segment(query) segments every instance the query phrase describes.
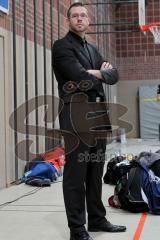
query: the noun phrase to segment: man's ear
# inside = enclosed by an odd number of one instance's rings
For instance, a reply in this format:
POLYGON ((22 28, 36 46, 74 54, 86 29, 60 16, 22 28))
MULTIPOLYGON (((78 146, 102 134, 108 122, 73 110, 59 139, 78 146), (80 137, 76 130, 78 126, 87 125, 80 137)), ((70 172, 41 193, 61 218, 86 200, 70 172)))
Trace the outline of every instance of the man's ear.
POLYGON ((68 26, 69 29, 70 27, 70 21, 68 17, 66 19, 66 23, 68 26))
POLYGON ((90 19, 88 17, 88 26, 90 26, 90 19))

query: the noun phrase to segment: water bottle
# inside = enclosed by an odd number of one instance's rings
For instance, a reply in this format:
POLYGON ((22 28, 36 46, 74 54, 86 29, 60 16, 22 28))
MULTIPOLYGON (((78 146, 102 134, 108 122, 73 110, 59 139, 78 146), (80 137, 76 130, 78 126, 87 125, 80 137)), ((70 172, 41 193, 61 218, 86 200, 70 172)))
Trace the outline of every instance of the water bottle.
POLYGON ((127 143, 126 142, 126 137, 125 128, 119 128, 118 131, 118 142, 122 143, 123 144, 127 143))

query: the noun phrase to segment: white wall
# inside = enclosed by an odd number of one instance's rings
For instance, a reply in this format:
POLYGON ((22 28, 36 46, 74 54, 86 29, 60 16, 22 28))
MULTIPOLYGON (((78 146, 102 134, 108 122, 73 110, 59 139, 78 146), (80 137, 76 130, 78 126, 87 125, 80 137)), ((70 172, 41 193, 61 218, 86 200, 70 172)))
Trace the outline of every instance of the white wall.
POLYGON ((4 57, 4 38, 0 36, 0 111, 1 115, 0 120, 0 188, 2 188, 6 186, 6 161, 5 144, 6 139, 5 128, 5 93, 4 95, 5 83, 4 66, 5 62, 4 57))
MULTIPOLYGON (((1 82, 0 96, 1 108, 3 112, 5 121, 4 124, 3 131, 5 142, 5 146, 4 151, 1 151, 1 158, 5 157, 6 173, 6 186, 15 180, 15 154, 14 133, 9 124, 9 120, 10 116, 13 111, 14 107, 14 99, 13 92, 14 94, 13 77, 13 46, 12 33, 0 28, 0 41, 0 49, 2 49, 2 44, 3 42, 4 59, 1 58, 0 64, 1 82), (4 77, 4 82, 3 79, 3 75, 4 77), (4 109, 1 107, 4 106, 4 109)), ((16 38, 17 53, 16 51, 17 77, 17 107, 21 106, 21 104, 25 103, 25 70, 24 47, 24 39, 18 35, 16 38)), ((35 97, 35 72, 34 59, 34 43, 28 40, 28 98, 31 99, 35 97)), ((43 51, 43 47, 37 44, 38 76, 38 95, 44 95, 44 72, 43 51)), ((51 51, 46 49, 46 62, 47 94, 51 95, 52 91, 51 68, 51 51)), ((39 120, 39 126, 44 127, 44 107, 40 107, 38 112, 39 120)), ((18 158, 19 177, 21 177, 23 173, 25 164, 26 162, 18 158)), ((45 146, 44 136, 39 136, 39 153, 44 152, 45 146)), ((33 140, 34 142, 31 147, 31 152, 35 153, 36 146, 35 141, 36 138, 34 134, 30 134, 29 139, 33 140)), ((29 115, 29 124, 36 126, 35 125, 35 111, 29 115)), ((18 142, 25 140, 25 134, 18 133, 18 142)), ((47 128, 51 128, 52 123, 47 124, 47 128)), ((58 123, 56 126, 58 127, 58 123)))

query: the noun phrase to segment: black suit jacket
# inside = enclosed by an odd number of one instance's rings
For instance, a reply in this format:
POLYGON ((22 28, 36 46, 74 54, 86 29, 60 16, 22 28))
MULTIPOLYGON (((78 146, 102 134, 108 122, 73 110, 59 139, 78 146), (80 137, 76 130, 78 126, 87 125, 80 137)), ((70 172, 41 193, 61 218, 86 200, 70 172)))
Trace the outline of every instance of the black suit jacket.
POLYGON ((118 80, 118 74, 115 68, 102 71, 101 72, 104 80, 100 80, 95 77, 87 72, 86 70, 91 69, 95 69, 99 70, 103 62, 105 61, 100 54, 95 46, 89 43, 88 42, 88 47, 90 55, 90 60, 86 53, 82 44, 81 45, 82 40, 79 36, 74 33, 69 31, 67 35, 63 38, 54 42, 52 51, 53 61, 53 67, 56 78, 58 82, 59 96, 61 98, 66 102, 69 102, 74 93, 80 92, 84 92, 89 96, 100 96, 104 99, 105 97, 103 89, 102 82, 109 84, 115 84, 118 80))

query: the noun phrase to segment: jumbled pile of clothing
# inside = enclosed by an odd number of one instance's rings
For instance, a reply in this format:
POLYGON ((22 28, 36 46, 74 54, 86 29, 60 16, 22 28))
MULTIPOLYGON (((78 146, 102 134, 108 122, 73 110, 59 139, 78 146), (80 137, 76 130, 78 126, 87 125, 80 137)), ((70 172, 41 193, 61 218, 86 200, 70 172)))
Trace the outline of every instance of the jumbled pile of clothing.
POLYGON ((62 175, 63 171, 63 167, 65 163, 65 153, 63 148, 58 146, 52 151, 50 151, 40 155, 36 158, 31 161, 27 162, 26 167, 25 165, 24 175, 21 180, 21 182, 23 182, 29 185, 43 187, 50 186, 52 182, 56 181, 58 177, 62 175))
MULTIPOLYGON (((108 201, 110 206, 123 209, 132 212, 151 212, 149 213, 160 215, 160 150, 154 153, 150 152, 141 152, 138 157, 131 161, 127 161, 122 159, 116 163, 117 159, 114 159, 114 165, 112 168, 112 172, 109 167, 109 173, 107 172, 104 179, 108 184, 110 180, 113 182, 114 173, 116 177, 119 176, 119 179, 114 179, 115 185, 114 195, 109 198, 108 201)), ((113 165, 113 158, 112 160, 112 165, 113 165)))

